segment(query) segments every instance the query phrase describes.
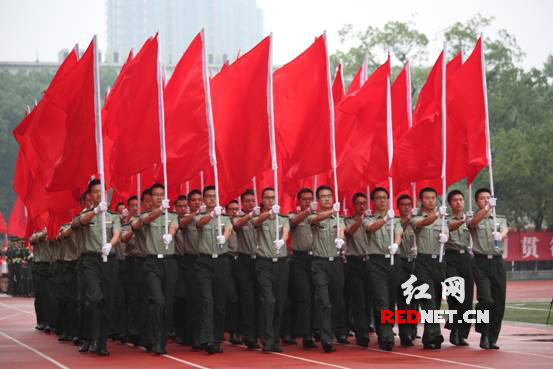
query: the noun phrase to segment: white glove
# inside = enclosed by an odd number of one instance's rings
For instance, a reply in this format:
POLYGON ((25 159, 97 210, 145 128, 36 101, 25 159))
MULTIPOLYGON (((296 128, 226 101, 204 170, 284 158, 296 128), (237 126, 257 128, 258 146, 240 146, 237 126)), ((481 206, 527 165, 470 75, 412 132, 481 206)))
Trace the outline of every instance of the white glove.
POLYGON ((501 242, 501 233, 499 232, 492 232, 493 238, 494 236, 494 241, 499 242, 501 242))
POLYGON ((210 214, 212 218, 214 218, 222 215, 222 210, 224 209, 220 206, 215 206, 215 207, 211 213, 210 214))
POLYGON ((129 213, 128 209, 126 208, 124 208, 121 215, 125 218, 128 217, 129 213))
POLYGON ((345 243, 345 241, 344 240, 340 238, 336 238, 335 241, 336 248, 339 250, 341 250, 345 243))
POLYGON ((489 200, 489 204, 490 208, 495 208, 497 204, 497 199, 495 197, 491 197, 489 200))
POLYGON ((202 213, 206 211, 206 206, 205 204, 201 204, 198 210, 198 212, 202 213))
POLYGON ((317 211, 318 207, 318 203, 315 201, 314 201, 310 203, 310 211, 313 213, 317 211))
POLYGON ((441 243, 445 243, 447 242, 449 238, 447 234, 441 233, 440 232, 439 238, 439 242, 441 243))
POLYGON ((280 239, 272 242, 274 243, 277 250, 280 250, 285 244, 284 240, 280 239))
POLYGON ((472 211, 467 211, 466 213, 466 217, 468 218, 472 218, 474 216, 474 212, 472 211))
POLYGON ((438 213, 440 217, 442 217, 446 215, 447 211, 447 207, 445 206, 440 206, 438 210, 438 213))
POLYGON ((340 204, 341 203, 338 202, 334 203, 332 208, 333 214, 338 214, 340 210, 340 204))
POLYGON ((412 216, 416 216, 418 213, 418 208, 414 207, 411 209, 411 212, 412 216))
POLYGON ((223 245, 226 241, 224 236, 222 235, 218 236, 217 237, 217 241, 218 245, 223 245))
POLYGON ((418 251, 417 248, 418 247, 412 247, 410 251, 411 251, 412 256, 417 256, 418 251))
POLYGON ((280 206, 275 204, 276 205, 273 205, 271 209, 271 213, 274 215, 278 215, 280 211, 280 206))
POLYGON ((161 210, 164 211, 168 210, 170 207, 170 203, 168 199, 163 199, 162 201, 161 210))
POLYGON ((394 243, 388 246, 389 253, 393 255, 397 253, 399 247, 397 243, 394 243))
POLYGON ((385 217, 385 221, 388 222, 394 219, 395 217, 395 213, 393 209, 389 209, 386 213, 385 217))
POLYGON ((372 215, 372 213, 371 209, 368 209, 366 210, 364 215, 367 216, 367 217, 372 215))
POLYGON ((105 202, 100 202, 97 207, 94 208, 94 214, 98 215, 99 214, 107 211, 107 203, 105 202))
POLYGON ((163 241, 165 245, 169 245, 171 243, 172 239, 172 235, 170 234, 164 234, 163 237, 163 241))
POLYGON ((111 251, 112 247, 111 243, 107 243, 101 248, 102 254, 102 255, 106 255, 105 256, 109 255, 110 251, 111 251))
POLYGON ((252 216, 259 216, 260 214, 260 208, 259 206, 255 206, 252 211, 252 216))

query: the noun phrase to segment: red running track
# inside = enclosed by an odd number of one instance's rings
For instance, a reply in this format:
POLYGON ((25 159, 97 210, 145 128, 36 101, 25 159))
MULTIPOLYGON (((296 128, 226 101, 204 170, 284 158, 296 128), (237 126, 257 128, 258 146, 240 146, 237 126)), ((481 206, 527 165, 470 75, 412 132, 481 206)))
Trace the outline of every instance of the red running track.
MULTIPOLYGON (((442 350, 436 351, 423 350, 419 340, 413 348, 402 348, 397 341, 393 352, 383 352, 378 349, 375 336, 371 335, 371 344, 367 350, 353 345, 337 345, 337 353, 324 354, 321 349, 303 350, 300 345, 283 346, 283 354, 250 351, 240 346, 224 345, 225 354, 210 356, 203 352, 196 352, 187 347, 169 344, 167 348, 168 355, 158 356, 144 352, 131 346, 110 342, 108 349, 113 354, 109 357, 98 357, 92 354, 80 354, 72 343, 57 343, 55 335, 48 335, 34 330, 35 318, 32 299, 22 298, 0 297, 0 369, 69 368, 130 368, 134 369, 167 368, 323 368, 404 368, 408 369, 425 368, 553 368, 553 327, 505 322, 498 343, 502 349, 498 351, 485 351, 478 348, 479 334, 471 333, 469 347, 457 347, 444 343, 442 350)), ((552 292, 553 281, 509 282, 508 300, 546 299, 552 292)))

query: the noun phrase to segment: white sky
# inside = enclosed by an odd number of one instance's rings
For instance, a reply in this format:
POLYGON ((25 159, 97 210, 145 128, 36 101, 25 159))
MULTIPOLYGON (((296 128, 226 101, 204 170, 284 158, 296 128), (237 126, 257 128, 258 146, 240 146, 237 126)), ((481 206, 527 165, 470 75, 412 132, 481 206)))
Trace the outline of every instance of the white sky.
MULTIPOLYGON (((359 31, 370 25, 380 27, 389 20, 414 21, 417 29, 427 34, 430 40, 428 65, 433 62, 443 41, 443 30, 454 22, 467 20, 477 13, 495 17, 494 27, 487 34, 492 37, 497 29, 504 28, 513 34, 526 55, 523 67, 541 67, 549 54, 553 54, 553 0, 527 0, 523 1, 503 0, 478 1, 474 0, 439 1, 425 0, 410 1, 392 0, 383 1, 365 0, 256 0, 264 13, 264 27, 266 33, 273 32, 274 40, 274 64, 284 64, 305 49, 315 38, 326 29, 331 52, 340 47, 337 32, 344 23, 352 23, 359 31)), ((34 61, 38 55, 40 61, 56 61, 58 50, 72 47, 77 41, 82 49, 87 46, 94 34, 98 34, 101 48, 106 49, 106 27, 105 4, 104 0, 0 0, 0 61, 34 61)))

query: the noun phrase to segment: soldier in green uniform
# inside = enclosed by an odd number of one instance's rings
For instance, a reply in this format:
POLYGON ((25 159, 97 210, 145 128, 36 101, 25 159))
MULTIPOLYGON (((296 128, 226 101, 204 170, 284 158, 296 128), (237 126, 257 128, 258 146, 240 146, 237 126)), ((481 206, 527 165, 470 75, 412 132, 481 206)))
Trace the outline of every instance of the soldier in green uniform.
POLYGON ((503 264, 501 242, 507 237, 508 229, 506 218, 497 216, 497 227, 494 227, 492 212, 496 205, 496 199, 491 197, 490 189, 483 188, 476 191, 475 198, 477 206, 479 210, 470 221, 468 225, 473 242, 474 257, 472 261, 472 271, 477 291, 477 299, 476 310, 489 310, 489 323, 475 323, 475 330, 481 334, 480 347, 484 349, 499 349, 497 342, 505 309, 506 289, 506 275, 503 264))
POLYGON ((332 203, 333 197, 333 190, 327 186, 319 186, 315 194, 320 205, 320 211, 316 214, 309 215, 307 219, 312 228, 313 238, 313 260, 311 269, 315 299, 316 313, 321 320, 321 341, 323 350, 328 353, 336 350, 331 340, 335 334, 340 343, 347 342, 345 328, 345 304, 343 295, 344 281, 344 275, 340 252, 345 243, 344 238, 344 221, 339 217, 340 203, 332 203))
POLYGON ((147 317, 149 325, 149 334, 153 352, 157 354, 164 354, 169 330, 172 325, 174 298, 177 276, 177 264, 174 257, 175 251, 175 245, 173 238, 178 228, 178 221, 175 214, 167 212, 170 205, 168 200, 164 199, 166 189, 160 184, 155 183, 151 188, 153 204, 153 210, 141 215, 139 220, 133 222, 132 227, 136 230, 142 229, 144 235, 147 255, 143 267, 148 296, 147 317), (168 224, 168 233, 166 233, 165 227, 166 215, 168 224))
POLYGON ((363 225, 366 221, 366 211, 368 207, 368 203, 367 196, 362 193, 355 193, 352 198, 354 210, 352 217, 345 218, 346 252, 347 263, 345 268, 346 272, 346 292, 350 305, 353 318, 353 324, 357 344, 362 347, 368 347, 369 341, 367 312, 370 302, 369 298, 370 292, 369 276, 367 270, 368 240, 367 233, 363 225))
POLYGON ((230 270, 227 241, 232 232, 232 225, 229 218, 222 215, 222 207, 217 205, 215 186, 206 186, 203 191, 203 199, 207 210, 195 216, 195 222, 199 235, 198 258, 195 264, 199 287, 201 314, 200 343, 209 354, 222 353, 221 343, 223 339, 226 308, 226 293, 230 270), (219 221, 224 231, 219 235, 218 229, 219 221))
MULTIPOLYGON (((420 305, 423 310, 439 310, 441 304, 442 288, 442 283, 445 279, 446 273, 446 266, 445 262, 440 262, 440 244, 448 241, 448 231, 447 224, 442 227, 442 216, 445 216, 447 207, 443 205, 437 210, 437 192, 431 188, 423 188, 419 193, 419 197, 421 201, 422 207, 420 215, 412 217, 410 223, 414 230, 416 236, 417 250, 417 259, 414 274, 417 278, 417 285, 428 284, 429 288, 427 292, 430 294, 431 298, 427 299, 420 299, 420 305)), ((424 349, 440 349, 441 345, 444 340, 441 332, 439 323, 435 322, 425 322, 422 340, 424 349)))
MULTIPOLYGON (((177 264, 177 278, 174 302, 173 317, 173 325, 172 329, 175 335, 175 341, 179 344, 183 344, 184 328, 184 322, 185 316, 181 313, 185 310, 186 302, 186 282, 185 277, 186 273, 180 268, 183 264, 182 260, 185 254, 182 230, 181 232, 180 225, 174 237, 175 245, 175 257, 177 264)), ((179 195, 174 203, 176 215, 178 220, 185 216, 187 211, 187 199, 186 195, 179 195)))
POLYGON ((84 245, 83 256, 83 273, 86 290, 87 315, 90 322, 90 343, 89 352, 95 352, 101 356, 109 355, 107 348, 108 331, 110 326, 110 314, 113 308, 115 289, 115 281, 117 277, 118 267, 113 248, 119 242, 121 225, 118 215, 107 212, 107 204, 101 201, 101 185, 99 180, 95 179, 88 184, 88 191, 94 206, 92 210, 87 210, 80 215, 80 223, 82 228, 84 245), (102 243, 102 224, 101 219, 102 213, 105 213, 107 239, 105 244, 102 243))
POLYGON ((250 189, 241 194, 241 199, 242 209, 245 214, 244 216, 232 218, 233 228, 236 233, 238 250, 238 258, 235 273, 236 271, 237 286, 239 298, 240 310, 240 328, 243 343, 249 348, 256 348, 257 327, 256 322, 256 309, 255 266, 257 243, 257 237, 255 228, 251 221, 254 217, 259 215, 260 209, 256 205, 255 196, 254 191, 250 189))
POLYGON ((388 322, 381 322, 381 310, 393 310, 397 291, 399 273, 401 268, 401 261, 399 257, 394 257, 398 250, 403 231, 399 219, 395 219, 394 210, 389 208, 389 194, 387 190, 381 187, 377 187, 372 191, 371 196, 375 206, 375 214, 364 221, 365 229, 369 235, 368 248, 368 260, 367 264, 373 299, 376 327, 379 347, 386 351, 391 351, 394 343, 392 324, 388 322), (393 241, 391 237, 392 226, 394 235, 393 241), (391 260, 394 256, 393 266, 391 260))
MULTIPOLYGON (((414 271, 415 260, 417 251, 415 245, 415 235, 413 229, 410 224, 410 220, 412 213, 412 200, 410 196, 406 194, 402 194, 397 199, 396 203, 399 213, 403 232, 401 242, 399 246, 398 253, 401 262, 398 285, 397 304, 399 310, 418 310, 416 300, 412 299, 408 305, 406 302, 406 298, 403 294, 402 284, 410 278, 414 271)), ((398 323, 400 340, 402 346, 407 347, 413 346, 413 341, 417 336, 417 323, 398 323)))
POLYGON ((318 204, 314 200, 313 191, 307 188, 303 188, 298 192, 297 196, 299 211, 295 213, 290 214, 289 219, 291 234, 291 239, 292 255, 289 262, 290 266, 290 274, 289 281, 290 289, 289 293, 291 305, 291 315, 292 337, 303 337, 303 348, 307 349, 317 347, 313 338, 313 318, 312 314, 313 308, 312 300, 313 294, 313 289, 311 277, 311 270, 313 251, 313 237, 311 227, 307 220, 308 216, 316 212, 318 204))
POLYGON ((44 258, 44 252, 45 242, 43 239, 44 230, 40 230, 32 234, 30 238, 30 242, 33 248, 33 282, 35 294, 34 303, 35 312, 37 320, 37 324, 35 328, 40 331, 44 330, 47 324, 46 317, 46 293, 47 293, 45 285, 47 276, 45 272, 45 268, 46 264, 44 258))
MULTIPOLYGON (((233 231, 228 240, 228 254, 230 257, 230 277, 228 282, 227 295, 227 301, 225 325, 225 330, 229 335, 229 340, 231 344, 241 344, 239 321, 239 301, 237 287, 238 278, 237 277, 239 265, 238 258, 238 241, 236 232, 233 231)), ((240 209, 238 201, 232 199, 226 206, 226 215, 232 220, 237 217, 240 209)))
POLYGON ((260 333, 264 352, 281 352, 279 344, 280 332, 287 295, 289 268, 287 258, 286 242, 289 236, 289 226, 287 217, 279 215, 280 207, 275 202, 275 192, 273 188, 265 188, 262 192, 262 207, 260 215, 254 217, 251 221, 255 227, 257 234, 257 243, 255 267, 259 299, 259 319, 260 333))
POLYGON ((449 239, 445 246, 446 278, 459 277, 464 280, 464 301, 460 303, 454 295, 447 296, 448 306, 449 310, 456 310, 457 314, 453 315, 451 320, 446 323, 445 328, 451 330, 450 335, 450 341, 453 345, 460 346, 468 346, 466 339, 470 331, 471 324, 467 322, 458 323, 463 319, 463 314, 473 308, 473 279, 471 267, 470 240, 470 233, 467 225, 466 216, 464 212, 464 196, 462 192, 458 190, 452 190, 447 197, 448 203, 452 210, 452 214, 448 216, 449 239))

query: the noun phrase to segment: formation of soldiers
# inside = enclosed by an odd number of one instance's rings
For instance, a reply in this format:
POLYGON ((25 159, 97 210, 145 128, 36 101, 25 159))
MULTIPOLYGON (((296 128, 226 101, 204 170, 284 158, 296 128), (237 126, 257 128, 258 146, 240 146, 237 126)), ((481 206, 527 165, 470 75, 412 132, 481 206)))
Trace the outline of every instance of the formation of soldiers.
POLYGON ((5 291, 8 295, 19 297, 31 297, 33 294, 32 271, 32 255, 29 250, 24 245, 23 240, 16 239, 14 238, 7 248, 2 254, 4 261, 7 265, 7 287, 5 291))
MULTIPOLYGON (((498 349, 497 342, 504 310, 506 282, 500 246, 508 231, 505 218, 498 218, 499 228, 495 231, 491 214, 496 202, 487 189, 477 190, 475 198, 479 210, 474 214, 465 213, 465 198, 461 191, 455 190, 446 195, 451 211, 443 228, 441 218, 447 213, 447 206, 438 204, 436 191, 431 188, 421 189, 419 196, 421 208, 415 210, 409 194, 397 197, 398 218, 390 208, 388 191, 383 188, 375 188, 370 195, 375 210, 371 214, 367 195, 359 192, 353 196, 353 215, 345 219, 340 216, 340 205, 333 202, 333 190, 327 186, 319 186, 315 193, 306 187, 297 193, 298 211, 282 216, 272 188, 263 189, 259 208, 253 190, 244 191, 239 201, 231 201, 224 209, 216 204, 215 188, 210 186, 177 197, 172 213, 162 185, 156 184, 142 193, 140 199, 132 197, 113 214, 102 201, 100 181, 92 180, 81 199, 83 211, 62 227, 56 240, 47 240, 46 229, 32 235, 37 329, 58 334, 58 341, 71 341, 83 351, 109 356, 108 339, 133 344, 156 354, 165 354, 168 340, 213 354, 222 353, 225 336, 229 343, 270 352, 281 352, 281 344, 302 344, 304 349, 336 350, 336 344, 348 344, 351 335, 359 347, 369 346, 369 332, 375 331, 380 349, 390 351, 394 345, 393 323, 381 322, 381 311, 399 309, 440 309, 443 283, 446 277, 459 276, 465 279, 465 301, 448 300, 449 308, 458 310, 458 316, 446 325, 453 345, 466 346, 471 324, 458 322, 459 316, 472 307, 473 285, 477 288, 477 309, 490 311, 490 324, 477 324, 475 328, 481 335, 480 348, 498 349), (430 299, 412 300, 408 305, 400 285, 412 276, 416 276, 418 285, 429 284, 430 299), (107 244, 102 242, 101 216, 106 216, 107 244), (440 263, 440 242, 445 242, 445 257, 440 263)), ((444 341, 440 324, 425 323, 422 341, 424 349, 439 349, 444 341)), ((419 338, 416 323, 398 323, 400 345, 409 347, 419 338)))

